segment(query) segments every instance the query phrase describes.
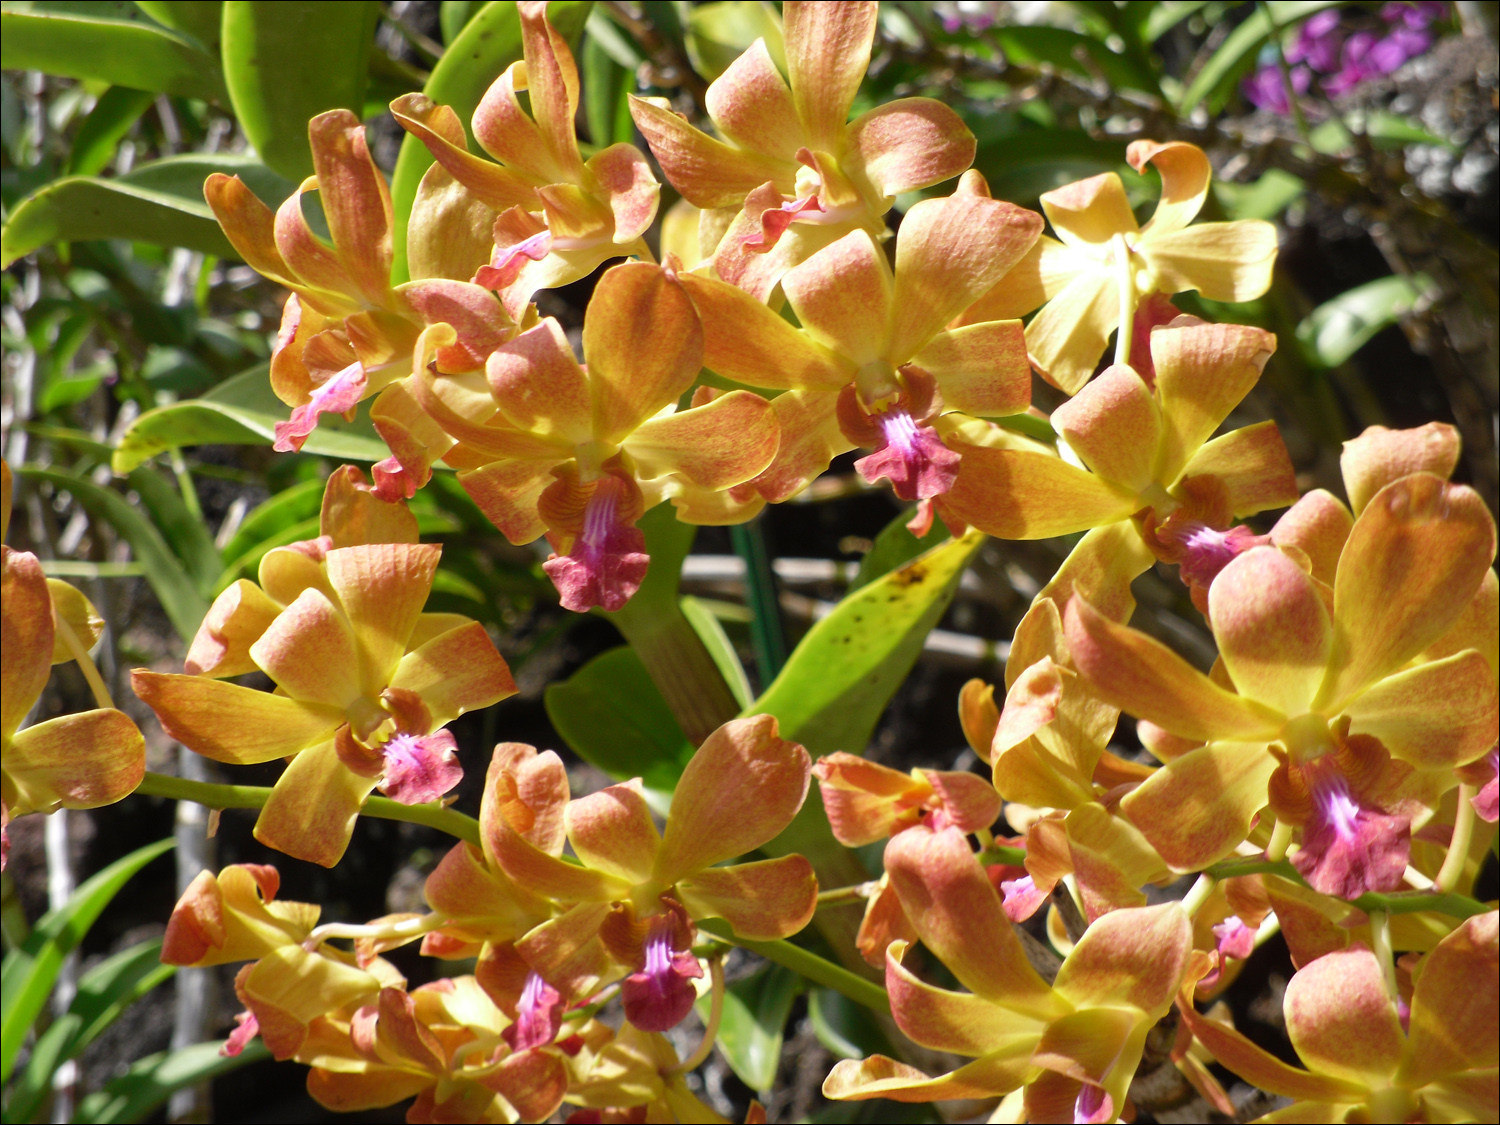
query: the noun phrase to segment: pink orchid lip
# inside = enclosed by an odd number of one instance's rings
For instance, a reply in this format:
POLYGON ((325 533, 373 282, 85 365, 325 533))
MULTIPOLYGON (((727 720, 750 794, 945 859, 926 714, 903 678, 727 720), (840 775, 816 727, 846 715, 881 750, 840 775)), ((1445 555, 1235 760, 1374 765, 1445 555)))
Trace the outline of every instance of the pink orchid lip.
POLYGON ((1495 823, 1500 816, 1500 749, 1492 749, 1487 757, 1490 774, 1489 778, 1471 799, 1471 804, 1480 818, 1489 823, 1495 823))
POLYGON ((234 1017, 237 1025, 220 1049, 220 1057, 231 1058, 238 1057, 250 1043, 258 1036, 260 1031, 257 1019, 253 1012, 246 1010, 239 1013, 234 1017))
POLYGON ((325 413, 347 413, 360 401, 367 387, 367 380, 361 364, 356 361, 331 376, 311 393, 310 401, 294 409, 290 418, 275 425, 274 449, 279 452, 299 451, 306 439, 316 427, 320 416, 325 413))
POLYGON ((675 922, 672 914, 660 914, 650 919, 643 952, 644 966, 623 981, 622 994, 627 1019, 640 1030, 651 1032, 666 1031, 680 1023, 692 1006, 697 994, 690 980, 702 976, 703 970, 689 950, 675 950, 674 945, 675 922))
POLYGON ((449 732, 441 730, 428 735, 421 736, 399 731, 391 736, 380 749, 385 765, 384 775, 379 787, 391 799, 407 805, 423 804, 438 800, 462 781, 463 771, 457 760, 455 740, 449 732))
POLYGON ((957 475, 960 456, 945 446, 936 431, 926 426, 919 426, 909 410, 901 406, 874 413, 871 418, 881 433, 882 444, 872 453, 856 462, 856 468, 865 480, 873 483, 883 478, 889 479, 897 496, 908 501, 929 499, 947 493, 957 475))
POLYGON ((542 566, 559 591, 562 606, 570 610, 583 612, 597 605, 611 611, 620 609, 639 587, 649 564, 643 533, 632 525, 624 524, 619 517, 622 482, 608 476, 599 482, 585 509, 583 527, 569 554, 551 558, 542 566))
POLYGON ((1018 879, 1002 881, 1003 909, 1007 917, 1014 923, 1022 922, 1030 918, 1050 896, 1036 887, 1033 876, 1027 875, 1018 879))
POLYGON ((1185 584, 1195 584, 1206 589, 1223 569, 1241 553, 1268 542, 1268 537, 1257 535, 1249 527, 1239 525, 1222 532, 1197 521, 1187 521, 1178 528, 1161 536, 1175 540, 1182 548, 1182 557, 1179 562, 1179 573, 1185 584))
POLYGON ((551 1044, 561 1026, 563 1005, 561 994, 533 970, 528 972, 517 1007, 515 1022, 502 1031, 502 1039, 516 1052, 551 1044))
POLYGON ((1091 1125, 1095 1123, 1111 1121, 1114 1117, 1114 1108, 1112 1098, 1102 1087, 1089 1082, 1084 1082, 1075 1101, 1074 1116, 1074 1125, 1091 1125))
POLYGON ((1351 900, 1366 892, 1389 892, 1401 888, 1410 855, 1410 817, 1392 815, 1364 803, 1354 794, 1331 754, 1303 765, 1312 798, 1313 811, 1303 829, 1303 847, 1290 858, 1294 866, 1317 892, 1351 900))

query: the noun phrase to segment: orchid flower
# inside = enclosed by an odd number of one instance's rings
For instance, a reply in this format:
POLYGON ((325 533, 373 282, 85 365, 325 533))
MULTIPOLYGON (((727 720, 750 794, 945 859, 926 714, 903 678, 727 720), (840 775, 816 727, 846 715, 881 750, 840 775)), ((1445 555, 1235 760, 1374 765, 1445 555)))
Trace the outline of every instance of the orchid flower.
MULTIPOLYGON (((97 640, 102 623, 90 603, 70 585, 46 578, 36 555, 0 545, 0 727, 0 840, 0 865, 9 857, 8 825, 13 818, 35 812, 50 813, 60 808, 89 809, 120 801, 140 784, 145 771, 145 747, 142 733, 122 711, 106 707, 44 720, 20 729, 50 679, 52 665, 75 659, 97 640)), ((0 489, 5 501, 0 537, 8 530, 12 476, 6 464, 0 489)))
POLYGON ((681 775, 663 833, 658 834, 638 779, 568 802, 561 818, 580 867, 567 862, 522 835, 538 815, 554 815, 555 796, 535 806, 519 794, 502 804, 495 839, 496 860, 512 881, 572 907, 564 914, 538 927, 515 944, 518 952, 541 977, 570 999, 589 994, 601 983, 595 974, 578 975, 579 952, 597 937, 615 960, 628 1020, 646 1031, 666 1030, 685 1017, 696 993, 690 981, 703 972, 690 952, 693 919, 726 918, 737 935, 754 940, 783 939, 804 927, 815 910, 816 882, 810 863, 800 854, 717 867, 766 844, 790 823, 806 796, 811 764, 803 747, 778 739, 776 719, 763 715, 726 723, 704 741, 681 775))
POLYGON ((829 4, 793 0, 783 7, 786 79, 779 73, 764 39, 756 40, 707 90, 706 107, 723 140, 717 140, 693 127, 663 99, 631 97, 631 113, 670 183, 694 206, 723 212, 705 227, 723 233, 714 260, 719 277, 765 302, 787 270, 856 229, 877 240, 886 236, 883 217, 899 194, 935 185, 962 173, 974 159, 975 139, 953 110, 932 98, 905 98, 880 106, 848 122, 848 113, 870 59, 879 5, 867 2, 829 4))
MULTIPOLYGON (((596 605, 618 610, 637 590, 649 564, 643 534, 634 525, 647 508, 667 497, 690 509, 696 498, 746 482, 767 467, 778 447, 776 421, 769 403, 747 391, 730 392, 683 411, 674 408, 699 374, 703 329, 676 271, 640 262, 613 267, 601 277, 585 316, 582 341, 587 367, 578 364, 559 324, 550 318, 493 351, 483 376, 451 378, 422 367, 415 385, 421 408, 459 444, 445 456, 478 506, 513 543, 527 543, 546 533, 556 552, 544 565, 567 608, 582 611, 596 605)), ((445 339, 447 329, 428 329, 424 341, 445 339)), ((695 511, 684 514, 714 523, 695 511)))
POLYGON ((1138 173, 1151 164, 1161 174, 1161 196, 1151 220, 1138 226, 1117 173, 1104 173, 1042 194, 1041 204, 1060 241, 1043 236, 1028 256, 960 318, 963 324, 1022 316, 1041 307, 1025 331, 1031 362, 1048 381, 1071 395, 1078 392, 1093 374, 1113 330, 1129 331, 1138 298, 1154 293, 1171 294, 1194 289, 1210 300, 1236 302, 1259 298, 1269 287, 1277 246, 1275 226, 1260 219, 1190 225, 1207 196, 1212 169, 1203 150, 1185 142, 1132 141, 1126 159, 1138 173))
POLYGON ((913 1066, 879 1055, 840 1062, 824 1083, 824 1095, 837 1100, 889 1099, 906 1103, 994 1097, 1025 1087, 1025 1109, 1030 1120, 1114 1121, 1126 1111, 1125 1096, 1150 1029, 1169 1010, 1191 953, 1191 924, 1179 903, 1109 912, 1094 922, 1069 954, 1051 986, 1032 968, 988 878, 959 830, 917 827, 898 834, 886 848, 887 869, 924 946, 934 953, 968 991, 958 992, 926 984, 902 964, 907 943, 894 943, 887 952, 886 983, 898 1027, 920 1045, 974 1060, 934 1079, 913 1066))
MULTIPOLYGON (((399 384, 410 375, 414 344, 424 325, 443 323, 453 326, 455 339, 438 358, 447 370, 464 371, 481 367, 487 352, 518 329, 492 293, 461 279, 430 277, 391 287, 392 213, 388 187, 372 160, 359 119, 348 110, 331 110, 312 119, 308 126, 316 175, 305 180, 274 214, 239 178, 216 173, 207 178, 204 193, 226 236, 247 263, 266 278, 290 289, 271 363, 271 384, 278 397, 294 409, 290 419, 276 425, 276 449, 299 450, 324 413, 351 415, 358 403, 399 384), (303 196, 315 189, 328 222, 331 245, 313 233, 304 215, 303 196)), ((398 455, 376 465, 376 482, 385 498, 408 497, 426 480, 409 455, 404 463, 398 456, 420 426, 403 417, 397 403, 371 407, 376 426, 398 455)), ((414 223, 412 238, 423 238, 424 228, 414 223)))
MULTIPOLYGON (((660 187, 643 155, 632 145, 619 142, 583 160, 573 126, 579 104, 579 76, 567 44, 545 18, 546 3, 529 0, 518 5, 524 61, 512 64, 487 90, 472 118, 473 137, 497 164, 471 154, 463 124, 452 110, 419 93, 403 95, 390 105, 397 122, 426 145, 437 163, 424 180, 423 191, 434 196, 456 182, 490 221, 493 239, 472 279, 479 287, 498 291, 511 317, 519 322, 536 290, 556 288, 587 276, 606 260, 622 256, 651 257, 642 236, 656 216, 660 187), (517 94, 527 92, 532 115, 526 116, 517 94)), ((414 223, 426 210, 421 192, 413 210, 414 223)))
POLYGON ((1467 919, 1418 962, 1409 1001, 1400 995, 1376 954, 1361 944, 1327 954, 1302 967, 1287 984, 1283 1004, 1287 1033, 1305 1069, 1288 1065, 1227 1026, 1197 1013, 1186 995, 1178 1002, 1185 1024, 1223 1066, 1259 1088, 1293 1102, 1261 1120, 1310 1122, 1377 1121, 1480 1121, 1494 1119, 1500 1110, 1496 1095, 1497 1039, 1497 914, 1493 911, 1467 919))
POLYGON ((953 481, 960 454, 944 445, 933 423, 948 410, 993 417, 1019 413, 1030 404, 1030 380, 1018 321, 991 322, 951 331, 943 326, 1024 254, 1041 229, 1038 215, 991 199, 981 177, 970 172, 955 195, 914 204, 903 222, 894 271, 867 232, 855 229, 788 271, 781 283, 802 327, 798 329, 736 287, 694 274, 682 277, 704 323, 704 363, 718 374, 746 384, 784 391, 772 402, 783 434, 776 460, 752 484, 771 503, 789 498, 825 469, 832 457, 858 445, 876 449, 856 465, 867 481, 889 478, 901 499, 926 501, 947 491, 953 481))
POLYGON ((461 1121, 503 1123, 547 1120, 560 1104, 567 1086, 567 1074, 557 1049, 511 1050, 503 1036, 509 1022, 472 977, 444 978, 409 992, 399 987, 387 987, 345 1019, 323 1019, 297 1055, 309 1067, 307 1091, 319 1104, 338 1113, 387 1107, 416 1095, 406 1120, 429 1123, 461 1121))
POLYGON ((1209 619, 1222 657, 1213 679, 1197 671, 1163 645, 1104 618, 1078 597, 1066 609, 1067 640, 1076 665, 1103 698, 1176 736, 1205 743, 1178 756, 1124 798, 1120 806, 1175 870, 1198 870, 1237 847, 1268 800, 1284 825, 1271 850, 1284 851, 1293 824, 1302 823, 1302 848, 1292 860, 1317 890, 1346 897, 1399 886, 1407 862, 1409 816, 1394 807, 1401 793, 1434 799, 1454 784, 1453 769, 1483 756, 1496 741, 1497 701, 1493 668, 1473 647, 1413 665, 1412 661, 1446 636, 1480 591, 1495 553, 1495 523, 1477 494, 1427 471, 1394 479, 1368 499, 1343 543, 1307 532, 1308 552, 1295 545, 1255 547, 1227 564, 1208 592, 1209 619))
POLYGON ((680 1122, 684 1125, 729 1125, 729 1121, 713 1111, 691 1089, 676 1049, 663 1034, 642 1031, 627 1022, 617 1033, 598 1023, 580 1030, 579 1037, 594 1040, 593 1050, 580 1053, 583 1065, 574 1065, 565 1101, 583 1108, 565 1118, 570 1125, 620 1121, 680 1122))
POLYGON ((255 824, 256 839, 291 855, 332 867, 344 853, 364 799, 376 788, 404 804, 437 800, 462 778, 453 737, 440 728, 466 711, 487 706, 516 692, 506 665, 479 622, 422 613, 442 548, 412 543, 377 543, 329 549, 319 557, 291 551, 262 560, 262 584, 284 607, 246 651, 254 666, 273 679, 279 690, 269 693, 201 676, 134 671, 131 684, 173 738, 208 758, 236 765, 291 758, 255 824))

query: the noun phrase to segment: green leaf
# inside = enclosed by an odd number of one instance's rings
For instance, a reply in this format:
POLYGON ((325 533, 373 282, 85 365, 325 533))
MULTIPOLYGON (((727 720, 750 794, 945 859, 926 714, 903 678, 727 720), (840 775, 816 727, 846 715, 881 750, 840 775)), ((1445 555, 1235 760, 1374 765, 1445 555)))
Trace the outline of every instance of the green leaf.
POLYGON ((1153 43, 1183 20, 1191 16, 1209 4, 1212 0, 1164 0, 1152 9, 1146 18, 1143 29, 1143 35, 1146 40, 1153 43))
POLYGON ((784 670, 747 713, 771 713, 779 719, 781 737, 802 743, 815 756, 838 750, 862 753, 890 698, 913 666, 927 635, 945 613, 967 564, 985 537, 973 531, 962 538, 949 541, 846 596, 830 614, 812 627, 791 655, 784 670))
POLYGON ((742 664, 734 647, 718 618, 700 599, 685 595, 680 600, 680 608, 709 653, 725 682, 741 708, 748 707, 753 699, 749 682, 742 664))
POLYGON ((906 524, 913 513, 909 510, 895 517, 877 536, 870 551, 862 559, 857 573, 847 592, 851 593, 896 568, 904 565, 925 551, 941 544, 948 536, 940 520, 935 520, 927 535, 919 539, 908 530, 906 524))
POLYGON ((211 55, 219 58, 222 23, 222 0, 136 0, 136 6, 159 23, 187 36, 191 36, 211 55))
MULTIPOLYGON (((436 102, 451 107, 463 123, 476 153, 469 122, 485 92, 508 66, 522 58, 520 26, 514 0, 492 0, 472 16, 435 66, 423 91, 436 102)), ((407 280, 406 230, 411 209, 421 179, 434 160, 424 145, 416 138, 408 135, 402 143, 392 180, 391 190, 395 217, 393 283, 407 280)), ((583 28, 593 0, 550 0, 546 15, 556 30, 569 40, 583 28)))
POLYGON ((891 1053, 891 1048, 878 1026, 871 1021, 863 1007, 833 989, 818 986, 809 993, 808 1012, 815 1035, 822 1044, 840 1058, 861 1059, 875 1053, 891 1053))
POLYGON ((619 65, 595 36, 591 35, 585 41, 583 49, 583 93, 586 118, 592 143, 601 148, 617 143, 632 141, 634 126, 630 115, 627 95, 635 91, 634 72, 619 65))
MULTIPOLYGON (((716 1043, 728 1064, 742 1082, 765 1097, 774 1085, 781 1058, 784 1027, 796 999, 806 987, 799 974, 779 965, 772 964, 726 986, 718 1037, 716 1043)), ((699 1018, 707 1021, 712 998, 703 996, 695 1004, 699 1018)))
POLYGON ((468 23, 483 5, 484 0, 442 0, 440 6, 439 23, 444 44, 452 44, 468 23))
POLYGON ((685 45, 689 59, 695 71, 705 79, 711 81, 719 76, 757 39, 765 38, 769 53, 778 66, 785 68, 784 42, 780 19, 772 6, 759 0, 720 0, 716 2, 692 6, 687 15, 685 45))
MULTIPOLYGON (((6 956, 0 971, 0 1081, 8 1082, 26 1036, 47 1000, 65 957, 78 945, 103 910, 129 879, 147 864, 174 846, 174 841, 170 838, 142 847, 109 865, 80 885, 64 906, 43 916, 23 945, 6 956)), ((79 1120, 90 1119, 80 1112, 79 1120)))
MULTIPOLYGON (((225 554, 226 563, 212 591, 214 598, 241 577, 253 576, 260 561, 270 550, 317 537, 320 533, 320 519, 316 515, 285 527, 250 545, 237 555, 225 554)), ((321 491, 322 482, 312 482, 318 484, 321 491)))
POLYGON ((565 741, 579 756, 617 780, 642 777, 647 787, 670 793, 694 749, 633 649, 624 645, 594 657, 565 682, 549 685, 543 698, 548 717, 565 741))
POLYGON ((191 155, 164 159, 139 167, 126 176, 108 179, 72 175, 49 183, 18 204, 8 218, 0 235, 0 264, 7 266, 19 257, 52 242, 118 238, 164 246, 179 246, 237 260, 239 256, 224 236, 202 196, 203 180, 213 171, 239 175, 273 210, 294 187, 251 157, 191 155))
POLYGON ((107 1125, 140 1121, 164 1103, 177 1090, 201 1083, 249 1064, 271 1057, 268 1048, 258 1039, 253 1041, 236 1057, 221 1057, 219 1042, 201 1043, 173 1052, 162 1052, 138 1061, 123 1075, 110 1081, 104 1088, 82 1099, 75 1111, 75 1120, 107 1125))
POLYGON ((152 105, 156 97, 155 93, 113 85, 100 96, 74 139, 67 166, 67 174, 93 176, 103 170, 114 157, 117 145, 143 113, 152 105))
POLYGON ((236 531, 225 544, 222 554, 225 559, 236 559, 250 549, 293 525, 319 516, 325 483, 318 478, 300 482, 272 496, 247 514, 236 531))
POLYGON ((130 543, 133 555, 146 569, 145 574, 173 625, 185 642, 191 640, 208 609, 208 602, 189 577, 183 565, 169 548, 156 527, 118 492, 95 484, 87 478, 61 470, 23 466, 19 471, 23 477, 35 481, 46 481, 72 494, 94 520, 110 524, 130 543))
POLYGON ((1252 183, 1240 184, 1217 180, 1213 181, 1211 190, 1231 220, 1253 219, 1272 220, 1306 191, 1306 185, 1301 178, 1273 167, 1252 183))
POLYGON ((1010 61, 1023 66, 1046 64, 1055 69, 1088 80, 1100 73, 1112 87, 1159 93, 1154 76, 1136 61, 1112 51, 1099 40, 1067 29, 1037 24, 1000 26, 990 30, 1010 61), (1080 54, 1088 57, 1090 65, 1080 60, 1080 54))
POLYGON ((105 960, 83 976, 68 1012, 52 1024, 34 1043, 26 1070, 11 1090, 5 1109, 5 1121, 29 1122, 51 1090, 52 1076, 60 1064, 78 1055, 138 999, 176 974, 176 966, 160 964, 161 939, 137 944, 105 960))
POLYGON ((50 74, 211 101, 224 101, 225 91, 218 59, 174 31, 142 22, 97 17, 75 12, 6 10, 0 12, 0 68, 38 70, 50 74))
POLYGON ((369 68, 369 55, 380 6, 371 0, 333 4, 286 3, 269 0, 225 0, 223 12, 223 54, 225 83, 241 128, 269 167, 297 180, 314 173, 307 129, 309 119, 325 111, 342 107, 360 115, 369 68))
MULTIPOLYGON (((166 405, 143 413, 124 434, 111 463, 115 473, 126 473, 146 460, 171 448, 210 444, 270 445, 274 440, 274 426, 288 417, 291 411, 270 390, 267 365, 261 364, 226 381, 200 398, 166 405)), ((353 424, 336 417, 324 416, 303 447, 304 451, 354 461, 375 462, 390 455, 368 421, 368 407, 362 407, 353 424)))
POLYGON ((1350 289, 1313 310, 1296 328, 1296 337, 1309 363, 1319 367, 1332 368, 1344 363, 1381 330, 1395 323, 1412 309, 1432 282, 1424 274, 1410 277, 1393 275, 1350 289))
POLYGON ((980 144, 973 166, 985 175, 994 197, 1024 203, 1033 202, 1043 193, 1076 180, 1108 171, 1120 171, 1125 165, 1126 142, 1095 138, 1082 131, 1028 129, 980 144))
POLYGON ((190 511, 175 483, 149 465, 141 465, 127 476, 128 486, 137 492, 154 525, 180 562, 195 586, 205 596, 209 594, 222 569, 222 558, 201 518, 190 511))
POLYGON ((1193 77, 1182 97, 1178 112, 1185 117, 1208 100, 1210 112, 1217 112, 1228 98, 1236 81, 1254 62, 1256 54, 1272 32, 1271 15, 1283 32, 1322 9, 1337 5, 1343 0, 1270 0, 1269 11, 1259 6, 1229 34, 1221 45, 1193 77))

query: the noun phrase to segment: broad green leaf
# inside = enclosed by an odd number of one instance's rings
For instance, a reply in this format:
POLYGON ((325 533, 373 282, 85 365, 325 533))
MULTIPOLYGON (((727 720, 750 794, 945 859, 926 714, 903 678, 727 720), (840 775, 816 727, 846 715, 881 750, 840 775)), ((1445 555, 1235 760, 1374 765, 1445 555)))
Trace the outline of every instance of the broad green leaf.
POLYGON ((184 37, 168 29, 143 22, 52 11, 21 11, 8 9, 0 12, 0 68, 37 70, 54 75, 219 102, 226 98, 218 59, 184 37))
POLYGON ((942 543, 948 535, 940 520, 936 520, 926 536, 918 538, 905 527, 913 512, 908 509, 896 517, 878 534, 870 550, 861 561, 858 571, 847 592, 852 593, 899 566, 904 565, 922 553, 942 543))
MULTIPOLYGON (((0 970, 0 1081, 8 1082, 18 1055, 29 1030, 47 1000, 65 957, 79 944, 101 912, 131 877, 148 863, 175 846, 170 838, 142 847, 111 864, 81 884, 64 906, 43 916, 22 946, 7 955, 0 970)), ((80 1113, 79 1120, 91 1119, 80 1113)))
POLYGON ((1381 330, 1396 322, 1410 311, 1432 282, 1424 274, 1411 277, 1393 275, 1350 289, 1313 310, 1297 327, 1296 336, 1309 362, 1323 368, 1336 367, 1349 359, 1381 330))
POLYGON ((123 1075, 110 1081, 104 1088, 82 1099, 75 1111, 75 1120, 108 1125, 137 1122, 148 1116, 178 1090, 207 1081, 241 1067, 270 1057, 270 1051, 256 1038, 237 1057, 222 1057, 219 1042, 201 1043, 173 1052, 162 1052, 140 1060, 123 1075))
POLYGON ((635 91, 635 79, 633 71, 618 64, 596 38, 590 33, 583 46, 583 93, 585 113, 591 141, 601 149, 615 143, 627 143, 632 140, 634 127, 630 114, 627 95, 635 91))
POLYGON ((835 750, 862 753, 887 703, 913 666, 927 636, 949 606, 963 571, 985 537, 976 531, 935 548, 846 596, 828 616, 816 623, 797 646, 780 675, 749 710, 750 714, 770 713, 779 719, 781 737, 801 742, 815 757, 835 750))
POLYGON ((670 792, 694 750, 634 650, 626 645, 594 657, 567 681, 550 685, 545 692, 545 709, 556 730, 579 756, 619 781, 640 776, 649 788, 670 792))
MULTIPOLYGON (((290 416, 290 408, 281 403, 270 389, 267 366, 263 363, 226 381, 202 397, 158 407, 141 415, 124 434, 111 462, 116 473, 126 473, 146 460, 168 449, 209 444, 270 445, 274 440, 274 425, 290 416)), ((390 454, 369 423, 367 408, 361 408, 354 423, 324 416, 305 444, 304 451, 355 461, 375 462, 390 454)))
POLYGON ((176 966, 160 964, 161 939, 137 944, 105 960, 83 976, 68 1012, 53 1023, 33 1044, 26 1070, 11 1089, 5 1109, 5 1121, 28 1122, 51 1091, 52 1077, 58 1066, 80 1053, 138 999, 176 974, 176 966))
POLYGON ((1150 11, 1144 23, 1143 34, 1146 40, 1153 43, 1183 20, 1191 16, 1209 4, 1212 0, 1164 0, 1150 11))
MULTIPOLYGON (((276 548, 315 538, 320 534, 320 520, 316 515, 285 526, 248 546, 237 555, 224 554, 225 564, 211 593, 215 597, 235 582, 244 577, 254 578, 260 561, 268 552, 276 548)), ((318 484, 321 494, 322 482, 310 482, 318 484)))
POLYGON ((1095 69, 1114 87, 1157 93, 1157 84, 1150 72, 1134 60, 1114 52, 1097 39, 1067 29, 1036 24, 999 26, 989 32, 997 39, 1009 60, 1023 66, 1041 64, 1090 80, 1095 69), (1086 55, 1092 66, 1080 61, 1079 55, 1086 55))
POLYGON ((193 155, 169 158, 143 165, 124 177, 105 179, 75 175, 51 182, 18 204, 9 216, 0 235, 0 264, 7 266, 17 258, 53 242, 119 238, 165 246, 179 246, 237 260, 238 255, 223 234, 203 198, 202 183, 209 173, 217 171, 238 175, 273 209, 291 192, 293 186, 250 157, 193 155))
POLYGON ((224 0, 222 30, 225 85, 242 129, 268 166, 297 180, 314 173, 307 129, 309 119, 325 111, 342 107, 360 115, 369 68, 369 54, 380 6, 372 0, 348 0, 335 4, 284 3, 271 0, 224 0))
POLYGON ((102 171, 114 157, 117 145, 143 113, 152 105, 156 97, 155 93, 113 85, 99 97, 74 139, 67 166, 67 174, 93 176, 102 171))
POLYGON ((724 72, 734 60, 758 39, 764 38, 771 57, 783 71, 786 65, 781 21, 774 7, 758 0, 720 0, 716 2, 693 6, 687 13, 685 45, 692 67, 704 78, 711 81, 724 72))
POLYGON ((878 1026, 870 1020, 866 1009, 833 989, 817 987, 809 992, 808 1012, 814 1032, 820 1042, 839 1058, 861 1059, 875 1053, 891 1053, 891 1048, 878 1026))
MULTIPOLYGON (((768 964, 750 975, 728 985, 725 991, 724 1004, 716 1045, 735 1074, 749 1087, 764 1098, 774 1085, 781 1058, 784 1027, 796 999, 807 986, 798 974, 780 965, 768 964)), ((699 1018, 708 1021, 712 998, 704 995, 695 1004, 699 1018)))
POLYGON ((974 166, 986 176, 994 197, 1029 204, 1045 192, 1082 178, 1108 171, 1129 170, 1125 163, 1126 142, 1097 138, 1081 131, 1028 129, 979 144, 974 166))
POLYGON ((1343 0, 1271 0, 1267 6, 1259 6, 1227 36, 1225 40, 1197 72, 1184 92, 1178 112, 1186 117, 1207 100, 1211 112, 1216 112, 1228 98, 1235 82, 1254 62, 1256 54, 1272 33, 1272 17, 1283 32, 1320 10, 1337 5, 1343 0))
POLYGON ((136 0, 136 5, 157 22, 171 29, 192 37, 214 57, 219 57, 222 23, 222 0, 136 0))
POLYGON ((317 478, 298 483, 269 498, 247 514, 236 531, 225 544, 222 554, 225 559, 236 559, 246 551, 293 525, 319 516, 325 483, 317 478))
MULTIPOLYGON (((520 23, 514 0, 492 0, 469 19, 434 68, 423 91, 436 102, 451 107, 469 132, 471 148, 478 152, 472 138, 470 120, 485 92, 507 67, 522 58, 520 23)), ((420 181, 433 160, 427 149, 416 137, 408 136, 402 142, 391 185, 395 219, 393 283, 407 281, 406 230, 411 209, 420 181)), ((547 9, 548 19, 563 37, 571 39, 583 28, 593 0, 552 0, 547 9)))
POLYGON ((468 23, 483 5, 485 0, 441 0, 439 19, 443 43, 451 45, 468 23))
POLYGON ((680 598, 680 609, 708 651, 720 673, 741 708, 748 707, 753 698, 747 676, 733 645, 718 618, 701 600, 690 596, 680 598))
POLYGON ((45 481, 72 494, 94 520, 110 524, 129 542, 135 559, 145 567, 145 575, 177 632, 186 641, 191 640, 208 609, 208 602, 195 585, 182 564, 170 549, 155 526, 118 492, 95 484, 89 479, 64 471, 25 466, 19 470, 21 476, 34 481, 45 481))
POLYGON ((1212 182, 1212 191, 1230 219, 1273 219, 1306 191, 1306 185, 1300 178, 1280 169, 1271 168, 1253 183, 1241 184, 1218 180, 1212 182))

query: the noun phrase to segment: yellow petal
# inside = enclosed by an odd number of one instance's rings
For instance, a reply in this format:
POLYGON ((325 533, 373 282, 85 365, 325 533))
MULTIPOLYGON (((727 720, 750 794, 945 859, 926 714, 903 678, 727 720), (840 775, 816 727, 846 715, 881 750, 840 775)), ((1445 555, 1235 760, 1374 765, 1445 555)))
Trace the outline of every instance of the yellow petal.
POLYGON ((285 757, 327 740, 346 719, 342 710, 202 677, 161 674, 138 669, 132 673, 132 690, 155 712, 166 733, 192 750, 214 760, 234 764, 253 764, 285 757))

